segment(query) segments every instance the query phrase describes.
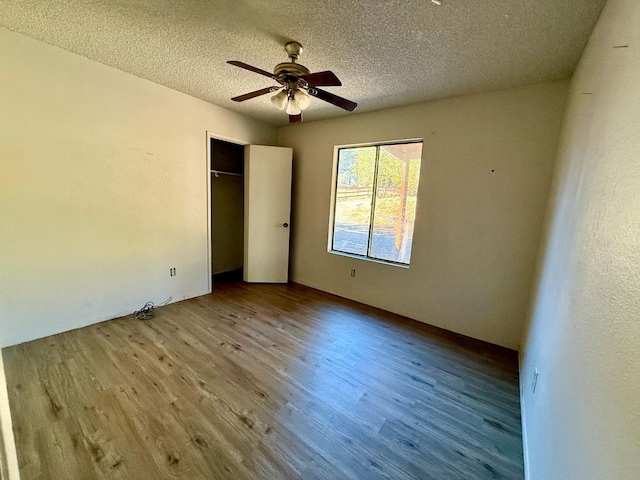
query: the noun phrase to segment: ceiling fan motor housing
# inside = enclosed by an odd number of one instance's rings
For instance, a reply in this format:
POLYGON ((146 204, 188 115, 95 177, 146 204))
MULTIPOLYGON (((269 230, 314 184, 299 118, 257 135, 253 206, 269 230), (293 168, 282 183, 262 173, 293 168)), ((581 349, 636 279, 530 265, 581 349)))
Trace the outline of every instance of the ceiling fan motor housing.
POLYGON ((291 62, 285 62, 277 65, 274 69, 274 74, 279 77, 290 76, 298 77, 309 74, 310 72, 307 68, 300 64, 291 62))
POLYGON ((302 45, 294 40, 285 44, 285 50, 291 61, 278 64, 274 69, 274 75, 278 76, 278 81, 282 84, 290 84, 296 82, 300 76, 309 74, 310 72, 306 67, 296 62, 303 50, 302 45))

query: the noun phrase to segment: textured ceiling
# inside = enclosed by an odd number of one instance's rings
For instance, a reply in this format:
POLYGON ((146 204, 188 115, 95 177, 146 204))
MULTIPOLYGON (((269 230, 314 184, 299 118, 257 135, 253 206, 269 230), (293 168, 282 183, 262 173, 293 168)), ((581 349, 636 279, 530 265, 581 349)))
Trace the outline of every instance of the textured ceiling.
MULTIPOLYGON (((305 48, 299 61, 312 71, 333 70, 344 85, 325 89, 359 103, 357 113, 430 100, 568 77, 573 72, 600 12, 607 0, 442 0, 440 7, 428 0, 353 0, 349 1, 285 0, 215 0, 0 0, 0 25, 154 82, 275 125, 286 124, 287 116, 273 108, 267 95, 238 104, 229 98, 271 85, 270 79, 224 63, 228 60, 239 60, 271 72, 275 64, 288 60, 282 46, 289 40, 298 40, 305 48)), ((306 121, 351 114, 314 98, 304 117, 306 121)))

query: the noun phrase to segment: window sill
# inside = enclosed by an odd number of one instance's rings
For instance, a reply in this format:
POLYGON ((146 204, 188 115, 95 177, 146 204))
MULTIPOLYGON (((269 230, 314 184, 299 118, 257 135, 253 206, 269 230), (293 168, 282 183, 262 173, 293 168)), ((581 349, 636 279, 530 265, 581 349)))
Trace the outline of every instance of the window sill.
POLYGON ((397 267, 405 269, 409 269, 411 265, 398 263, 390 261, 382 260, 369 257, 332 250, 328 250, 328 253, 336 255, 353 259, 365 261, 384 265, 388 266, 397 267))

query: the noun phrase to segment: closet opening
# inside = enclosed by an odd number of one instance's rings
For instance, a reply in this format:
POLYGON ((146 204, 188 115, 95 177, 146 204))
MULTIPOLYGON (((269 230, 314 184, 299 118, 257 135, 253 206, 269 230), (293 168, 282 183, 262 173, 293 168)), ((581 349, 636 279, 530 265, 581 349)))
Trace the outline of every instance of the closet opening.
POLYGON ((216 282, 243 280, 244 244, 244 145, 234 143, 214 138, 209 138, 211 196, 210 200, 211 204, 211 261, 212 283, 214 289, 216 282))

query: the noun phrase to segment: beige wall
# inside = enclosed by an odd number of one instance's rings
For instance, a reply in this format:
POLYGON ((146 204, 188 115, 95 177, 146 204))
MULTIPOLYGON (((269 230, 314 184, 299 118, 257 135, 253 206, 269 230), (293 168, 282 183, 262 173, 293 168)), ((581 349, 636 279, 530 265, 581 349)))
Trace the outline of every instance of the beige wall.
POLYGON ((206 132, 256 143, 276 143, 276 129, 180 93, 0 28, 0 97, 3 103, 0 112, 0 345, 5 346, 129 313, 149 301, 161 302, 171 295, 175 301, 205 293, 208 287, 208 218, 206 132), (177 276, 169 277, 169 267, 177 268, 177 276))
POLYGON ((546 247, 541 258, 539 281, 533 300, 531 321, 523 337, 524 348, 521 369, 522 404, 529 475, 530 480, 637 480, 640 476, 640 6, 636 0, 609 0, 598 23, 572 82, 568 111, 563 131, 548 223, 546 247), (536 392, 532 393, 532 375, 536 366, 540 372, 536 392))
POLYGON ((292 280, 410 317, 418 320, 511 348, 517 348, 526 311, 568 85, 568 82, 555 82, 404 107, 281 128, 278 144, 294 148, 294 189, 292 229, 292 280), (339 145, 404 139, 424 138, 423 158, 411 265, 409 269, 375 263, 327 253, 327 245, 334 146, 339 145), (350 277, 351 268, 356 268, 356 277, 350 277))

